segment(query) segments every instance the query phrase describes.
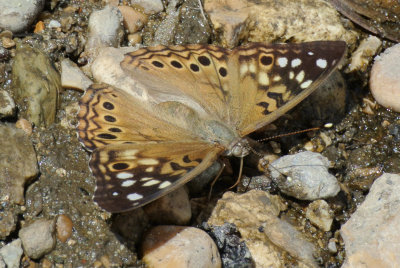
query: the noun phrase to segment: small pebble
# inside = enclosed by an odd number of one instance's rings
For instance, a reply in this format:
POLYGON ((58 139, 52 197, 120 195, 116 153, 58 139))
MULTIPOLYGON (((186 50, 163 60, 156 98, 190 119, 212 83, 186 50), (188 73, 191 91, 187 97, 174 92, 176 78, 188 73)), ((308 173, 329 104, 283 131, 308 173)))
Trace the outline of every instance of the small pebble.
POLYGON ((336 239, 333 238, 329 240, 327 247, 329 251, 329 252, 333 253, 337 253, 336 239))
POLYGON ((327 171, 330 166, 330 161, 325 157, 318 153, 306 151, 292 155, 287 155, 280 158, 269 165, 268 168, 274 181, 283 193, 301 200, 313 200, 326 198, 335 196, 340 191, 340 187, 336 178, 327 171))
POLYGON ((145 24, 147 21, 147 16, 138 11, 137 11, 131 7, 127 6, 120 6, 118 7, 123 17, 123 20, 125 28, 127 29, 130 34, 135 33, 141 29, 145 24))
MULTIPOLYGON (((0 248, 0 261, 1 257, 7 268, 16 268, 20 267, 20 260, 23 253, 23 250, 21 244, 21 239, 16 239, 10 243, 0 248)), ((1 261, 0 262, 0 268, 1 266, 1 261)))
POLYGON ((383 53, 376 57, 371 71, 370 82, 370 86, 371 92, 377 102, 381 105, 387 108, 391 108, 396 111, 400 113, 400 75, 399 77, 400 69, 400 43, 390 48, 386 49, 383 53))
POLYGON ((85 49, 88 49, 102 47, 117 47, 122 39, 123 33, 121 22, 122 22, 122 16, 117 7, 107 6, 103 9, 98 11, 95 11, 90 15, 88 29, 89 32, 88 39, 85 49))
POLYGON ((16 128, 22 129, 29 137, 32 133, 32 124, 27 120, 23 118, 20 118, 16 123, 16 128))
POLYGON ((56 227, 57 237, 60 241, 64 243, 71 237, 73 228, 73 223, 71 219, 67 215, 61 214, 63 215, 59 215, 56 222, 56 227))
POLYGON ((21 32, 25 30, 34 22, 36 18, 42 10, 45 4, 45 0, 22 0, 16 1, 4 0, 0 0, 0 28, 2 28, 14 32, 21 32))
POLYGON ((221 267, 221 261, 217 247, 212 239, 208 235, 207 233, 197 228, 191 227, 169 226, 157 226, 149 231, 143 241, 142 249, 143 255, 143 261, 150 267, 181 268, 201 268, 205 267, 212 268, 217 268, 221 267))
POLYGON ((0 90, 0 119, 2 118, 13 117, 15 114, 16 108, 15 103, 13 99, 8 92, 4 90, 0 90))
POLYGON ((38 33, 43 31, 45 29, 45 25, 43 21, 38 21, 40 22, 37 22, 35 26, 34 33, 38 33))
POLYGON ((56 241, 54 238, 55 224, 54 220, 39 219, 35 221, 31 224, 22 228, 19 232, 19 236, 22 242, 25 254, 29 256, 30 258, 37 259, 41 257, 45 254, 50 252, 55 246, 56 241))
POLYGON ((12 38, 6 37, 2 37, 1 39, 3 47, 8 49, 14 47, 16 45, 14 41, 15 40, 10 39, 12 38))
POLYGON ((87 87, 93 83, 80 69, 76 64, 69 59, 64 59, 61 63, 61 84, 63 88, 71 88, 78 89, 82 91, 84 91, 87 87))
POLYGON ((142 42, 142 37, 140 33, 132 33, 134 34, 129 34, 127 37, 128 41, 130 46, 136 46, 134 45, 138 44, 142 42))
POLYGON ((333 214, 327 202, 323 200, 317 200, 309 204, 309 205, 306 210, 306 216, 311 222, 311 223, 315 225, 322 230, 326 232, 328 232, 331 228, 331 227, 333 220, 333 214))
POLYGON ((161 0, 131 0, 132 7, 133 6, 134 6, 142 8, 146 14, 153 14, 161 12, 164 9, 163 4, 161 0))
POLYGON ((49 28, 57 28, 61 27, 61 23, 56 20, 50 20, 49 24, 48 25, 49 28))

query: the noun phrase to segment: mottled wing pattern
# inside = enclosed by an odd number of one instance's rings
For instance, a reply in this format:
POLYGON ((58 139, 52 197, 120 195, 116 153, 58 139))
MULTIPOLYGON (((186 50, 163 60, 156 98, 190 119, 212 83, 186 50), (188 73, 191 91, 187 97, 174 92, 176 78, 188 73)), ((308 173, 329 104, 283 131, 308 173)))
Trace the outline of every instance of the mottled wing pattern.
POLYGON ((201 115, 211 118, 213 117, 225 122, 229 117, 227 108, 230 101, 229 88, 229 68, 238 68, 235 66, 229 66, 229 56, 230 50, 210 45, 197 45, 173 46, 159 46, 143 48, 127 54, 121 65, 124 70, 131 75, 133 79, 145 85, 151 95, 164 95, 166 99, 172 96, 195 109, 201 115))
POLYGON ((253 43, 233 50, 229 60, 237 62, 231 65, 238 66, 237 74, 231 74, 230 87, 231 102, 228 109, 232 110, 232 121, 237 120, 234 124, 240 136, 244 136, 270 123, 292 108, 314 91, 325 78, 337 67, 346 52, 346 43, 341 41, 317 41, 307 43, 273 44, 253 43))
POLYGON ((104 84, 93 84, 85 93, 80 102, 80 110, 78 114, 78 136, 83 145, 89 150, 92 151, 97 148, 103 147, 109 144, 122 144, 127 142, 134 143, 153 141, 190 141, 197 138, 183 129, 166 121, 161 118, 156 116, 155 112, 127 93, 104 84))
POLYGON ((148 203, 169 192, 179 187, 203 171, 212 164, 221 150, 209 144, 205 144, 200 142, 177 142, 167 142, 136 144, 113 144, 94 151, 89 164, 94 175, 97 179, 97 186, 94 199, 100 206, 110 212, 123 212, 148 203))

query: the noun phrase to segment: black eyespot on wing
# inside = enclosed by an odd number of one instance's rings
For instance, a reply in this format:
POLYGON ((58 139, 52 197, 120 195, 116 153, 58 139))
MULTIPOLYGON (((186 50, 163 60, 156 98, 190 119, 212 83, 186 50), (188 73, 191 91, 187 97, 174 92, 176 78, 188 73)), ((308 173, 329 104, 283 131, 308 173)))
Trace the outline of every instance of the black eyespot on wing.
POLYGON ((164 64, 158 61, 152 61, 152 63, 155 67, 162 68, 164 67, 164 64))
POLYGON ((122 130, 118 128, 109 128, 108 130, 111 132, 122 132, 122 130))
POLYGON ((104 102, 103 105, 104 108, 108 110, 113 110, 114 109, 114 105, 112 103, 108 102, 104 102))
POLYGON ((272 57, 268 56, 262 56, 260 60, 261 64, 266 65, 266 66, 271 64, 272 62, 272 57))
POLYGON ((227 73, 227 72, 226 68, 222 67, 219 68, 219 73, 222 77, 226 77, 227 73))
POLYGON ((129 166, 128 164, 124 163, 116 163, 112 165, 113 168, 117 170, 123 170, 128 168, 129 166))
POLYGON ((198 72, 199 70, 199 66, 196 64, 191 64, 190 67, 191 70, 195 72, 198 72))
POLYGON ((173 60, 172 62, 171 60, 171 65, 174 67, 179 69, 183 67, 181 63, 175 60, 173 60))
POLYGON ((115 122, 116 120, 116 118, 112 116, 108 115, 107 115, 103 117, 105 118, 104 119, 108 122, 115 122))
POLYGON ((200 63, 201 64, 204 66, 207 66, 211 64, 211 62, 209 58, 205 56, 200 56, 199 55, 198 60, 200 63))
POLYGON ((115 139, 118 137, 112 134, 106 133, 100 133, 102 134, 98 134, 97 137, 104 139, 115 139))

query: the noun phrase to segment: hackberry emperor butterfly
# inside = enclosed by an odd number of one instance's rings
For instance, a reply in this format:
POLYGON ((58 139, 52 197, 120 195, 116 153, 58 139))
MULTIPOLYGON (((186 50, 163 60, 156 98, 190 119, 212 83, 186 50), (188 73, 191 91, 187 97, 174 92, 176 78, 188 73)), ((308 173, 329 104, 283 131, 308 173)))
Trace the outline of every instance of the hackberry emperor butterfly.
POLYGON ((341 41, 319 41, 299 44, 272 44, 254 43, 231 50, 210 45, 160 46, 143 48, 127 54, 121 65, 124 70, 148 89, 149 93, 157 99, 157 103, 144 103, 135 98, 133 94, 104 84, 94 84, 85 93, 80 103, 78 134, 81 141, 92 154, 90 166, 94 175, 97 179, 97 187, 94 200, 103 208, 111 212, 120 212, 133 209, 150 202, 182 185, 206 169, 221 154, 243 157, 250 152, 246 135, 268 124, 292 108, 311 93, 337 66, 345 52, 346 44, 341 41))

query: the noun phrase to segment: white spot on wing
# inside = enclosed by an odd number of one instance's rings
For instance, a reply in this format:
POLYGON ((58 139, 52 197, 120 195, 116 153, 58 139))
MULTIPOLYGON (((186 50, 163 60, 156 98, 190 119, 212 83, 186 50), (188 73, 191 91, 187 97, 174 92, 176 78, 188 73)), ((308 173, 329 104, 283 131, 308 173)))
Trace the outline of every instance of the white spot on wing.
POLYGON ((291 67, 294 68, 300 65, 301 65, 302 61, 298 58, 294 59, 291 61, 291 67))
POLYGON ((138 200, 143 198, 143 196, 141 195, 136 193, 132 193, 132 194, 127 195, 127 198, 132 201, 138 200))
POLYGON ((298 82, 299 83, 300 83, 304 80, 305 74, 305 73, 303 70, 301 71, 297 74, 296 79, 298 82))
POLYGON ((132 180, 125 180, 127 181, 123 181, 121 185, 123 187, 129 187, 133 185, 136 181, 132 180))
POLYGON ((126 179, 133 178, 134 175, 131 173, 125 172, 121 172, 119 173, 115 176, 119 179, 126 179))
POLYGON ((141 181, 146 181, 151 180, 154 178, 152 177, 144 177, 139 180, 141 181))
POLYGON ((171 186, 171 182, 167 181, 164 181, 164 182, 160 184, 158 188, 161 189, 168 187, 170 184, 171 186))
POLYGON ((259 82, 261 85, 268 86, 269 84, 269 78, 267 73, 263 72, 262 71, 259 75, 259 79, 258 77, 259 82))
POLYGON ((248 65, 246 64, 242 64, 240 67, 240 73, 242 76, 246 73, 248 72, 248 65))
POLYGON ((118 196, 118 193, 117 192, 113 192, 112 195, 114 196, 118 196))
POLYGON ((256 72, 256 68, 254 64, 250 64, 249 66, 249 70, 251 73, 255 73, 256 72))
POLYGON ((147 172, 153 172, 154 171, 154 167, 149 167, 144 170, 147 172))
POLYGON ((311 56, 315 54, 312 52, 310 50, 307 54, 311 56))
POLYGON ((145 158, 137 160, 138 164, 145 165, 156 165, 160 162, 156 159, 150 158, 145 158))
POLYGON ((308 80, 304 82, 300 85, 301 88, 304 89, 310 86, 312 82, 312 80, 308 80))
POLYGON ((279 58, 278 58, 277 62, 280 67, 282 67, 282 68, 287 66, 288 60, 287 58, 283 57, 279 58))
POLYGON ((289 79, 293 79, 294 77, 294 73, 295 72, 291 71, 289 73, 289 79))
POLYGON ((316 61, 316 65, 321 68, 323 69, 327 67, 327 61, 324 59, 319 59, 316 61))
POLYGON ((149 180, 151 181, 147 181, 147 182, 142 185, 144 186, 150 186, 160 183, 160 181, 158 180, 149 180))

